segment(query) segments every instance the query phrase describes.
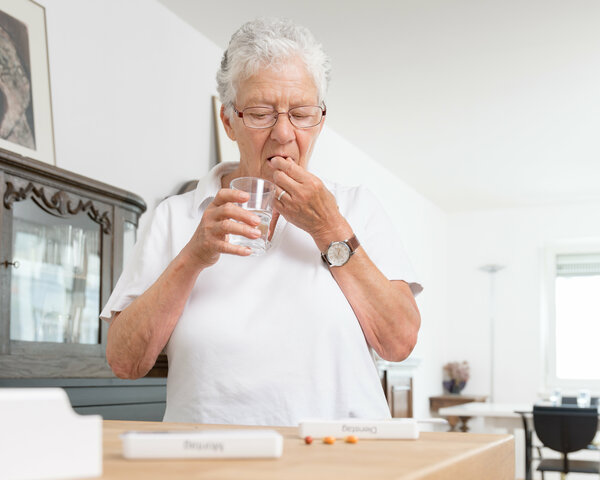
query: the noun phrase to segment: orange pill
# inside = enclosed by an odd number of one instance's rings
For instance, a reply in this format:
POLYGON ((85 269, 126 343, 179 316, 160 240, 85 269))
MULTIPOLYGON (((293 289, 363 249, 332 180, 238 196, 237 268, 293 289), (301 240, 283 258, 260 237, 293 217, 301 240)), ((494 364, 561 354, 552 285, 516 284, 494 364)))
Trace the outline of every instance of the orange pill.
POLYGON ((313 438, 310 436, 306 436, 304 439, 305 443, 307 444, 311 444, 313 442, 313 438))
POLYGON ((325 444, 329 444, 331 445, 335 443, 336 439, 335 437, 331 436, 326 436, 328 437, 324 437, 323 441, 325 444))
POLYGON ((350 435, 346 437, 345 438, 346 443, 350 443, 354 444, 358 442, 358 438, 357 437, 353 435, 350 435))

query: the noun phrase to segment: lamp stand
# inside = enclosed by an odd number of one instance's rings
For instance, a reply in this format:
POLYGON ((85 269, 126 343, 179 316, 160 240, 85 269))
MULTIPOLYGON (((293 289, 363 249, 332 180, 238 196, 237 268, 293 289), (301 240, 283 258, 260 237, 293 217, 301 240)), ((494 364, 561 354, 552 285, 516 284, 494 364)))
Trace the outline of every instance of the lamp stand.
POLYGON ((504 268, 504 266, 495 264, 490 264, 479 267, 480 270, 490 275, 490 292, 489 309, 490 329, 489 333, 490 339, 490 403, 494 403, 494 384, 495 362, 495 300, 494 296, 495 292, 495 274, 504 268))

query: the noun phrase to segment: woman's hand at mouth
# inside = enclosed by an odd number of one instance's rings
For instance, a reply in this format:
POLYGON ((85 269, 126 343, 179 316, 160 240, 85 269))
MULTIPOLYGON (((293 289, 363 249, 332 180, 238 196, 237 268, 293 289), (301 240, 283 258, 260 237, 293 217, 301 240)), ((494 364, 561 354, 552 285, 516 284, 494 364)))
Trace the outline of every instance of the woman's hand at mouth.
POLYGON ((274 156, 269 161, 274 170, 273 181, 277 187, 274 202, 274 208, 284 216, 286 220, 310 234, 322 252, 333 239, 344 239, 352 233, 351 227, 340 213, 334 196, 326 187, 320 178, 309 172, 294 162, 293 158, 274 156))

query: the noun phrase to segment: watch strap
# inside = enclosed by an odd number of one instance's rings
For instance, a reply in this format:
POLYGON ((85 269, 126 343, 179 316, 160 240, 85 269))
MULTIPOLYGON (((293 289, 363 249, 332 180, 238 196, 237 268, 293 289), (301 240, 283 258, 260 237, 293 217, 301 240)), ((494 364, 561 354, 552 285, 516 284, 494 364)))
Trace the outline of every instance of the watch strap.
POLYGON ((344 242, 347 243, 350 248, 350 255, 352 255, 360 245, 360 243, 356 235, 354 235, 349 239, 344 242))

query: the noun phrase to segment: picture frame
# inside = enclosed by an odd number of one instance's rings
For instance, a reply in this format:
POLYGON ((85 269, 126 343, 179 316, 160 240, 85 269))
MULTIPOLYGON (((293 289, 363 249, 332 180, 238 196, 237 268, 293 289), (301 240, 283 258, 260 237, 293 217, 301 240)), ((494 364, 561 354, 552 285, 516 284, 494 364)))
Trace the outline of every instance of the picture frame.
POLYGON ((53 123, 45 12, 45 8, 32 0, 3 0, 0 7, 0 148, 19 155, 55 165, 54 131, 53 123))
POLYGON ((240 154, 237 145, 237 143, 229 138, 226 132, 220 117, 221 105, 222 105, 217 96, 212 96, 213 108, 214 124, 216 137, 217 151, 217 163, 226 162, 236 162, 240 160, 240 154))

